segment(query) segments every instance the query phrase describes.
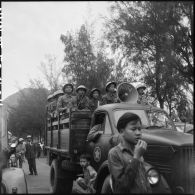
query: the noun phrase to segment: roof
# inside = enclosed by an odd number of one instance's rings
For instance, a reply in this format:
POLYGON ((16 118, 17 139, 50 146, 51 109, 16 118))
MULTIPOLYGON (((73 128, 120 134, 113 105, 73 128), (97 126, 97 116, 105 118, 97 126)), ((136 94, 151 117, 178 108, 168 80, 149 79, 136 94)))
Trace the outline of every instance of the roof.
POLYGON ((126 103, 122 102, 124 103, 119 103, 107 104, 100 106, 95 110, 97 111, 104 110, 109 112, 110 111, 117 109, 142 109, 146 110, 150 109, 161 110, 163 109, 147 105, 135 104, 126 103))

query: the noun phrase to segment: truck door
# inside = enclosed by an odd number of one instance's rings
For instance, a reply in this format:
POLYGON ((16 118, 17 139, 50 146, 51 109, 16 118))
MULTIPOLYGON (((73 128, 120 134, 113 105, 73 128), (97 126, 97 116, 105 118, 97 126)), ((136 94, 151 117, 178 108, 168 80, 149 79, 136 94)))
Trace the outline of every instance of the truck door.
POLYGON ((96 139, 91 143, 91 142, 89 143, 90 147, 90 148, 92 159, 91 163, 93 167, 97 170, 102 163, 103 162, 108 159, 107 158, 107 157, 109 149, 112 147, 111 139, 113 132, 112 134, 112 129, 111 129, 109 117, 107 113, 103 112, 97 114, 94 116, 98 118, 103 115, 104 116, 102 122, 102 129, 101 127, 102 134, 96 139))

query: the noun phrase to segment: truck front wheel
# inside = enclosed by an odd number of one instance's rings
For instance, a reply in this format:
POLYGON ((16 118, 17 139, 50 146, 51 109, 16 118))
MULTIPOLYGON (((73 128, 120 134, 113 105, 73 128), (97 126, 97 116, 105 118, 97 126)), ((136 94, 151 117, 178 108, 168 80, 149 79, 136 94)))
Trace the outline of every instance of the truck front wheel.
POLYGON ((58 162, 55 158, 55 160, 53 160, 51 165, 50 172, 50 179, 51 189, 51 193, 71 193, 73 184, 73 180, 71 178, 65 177, 63 178, 59 177, 60 168, 59 170, 58 166, 58 162))
POLYGON ((104 180, 101 191, 101 194, 112 194, 113 193, 111 188, 110 181, 110 175, 108 175, 104 180))

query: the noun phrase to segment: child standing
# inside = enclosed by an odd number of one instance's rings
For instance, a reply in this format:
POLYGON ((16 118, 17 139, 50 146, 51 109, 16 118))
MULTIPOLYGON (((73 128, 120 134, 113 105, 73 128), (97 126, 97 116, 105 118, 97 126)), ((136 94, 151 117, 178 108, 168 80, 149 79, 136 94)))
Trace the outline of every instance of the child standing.
POLYGON ((89 154, 82 154, 80 157, 80 164, 83 170, 83 177, 84 178, 80 177, 76 180, 76 184, 80 187, 81 187, 83 193, 95 193, 94 184, 95 178, 96 180, 97 173, 94 168, 90 165, 90 161, 91 159, 89 154))

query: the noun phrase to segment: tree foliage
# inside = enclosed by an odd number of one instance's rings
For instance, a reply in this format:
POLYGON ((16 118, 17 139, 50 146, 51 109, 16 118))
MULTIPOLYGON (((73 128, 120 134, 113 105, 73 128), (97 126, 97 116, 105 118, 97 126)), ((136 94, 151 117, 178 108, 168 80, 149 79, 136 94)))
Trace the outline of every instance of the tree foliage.
POLYGON ((64 79, 62 70, 63 66, 62 63, 60 63, 58 62, 56 57, 51 55, 46 55, 45 58, 45 60, 41 62, 40 69, 43 76, 43 79, 39 80, 35 80, 37 79, 31 81, 31 84, 36 84, 34 85, 42 86, 43 88, 43 83, 42 81, 44 80, 47 86, 47 87, 51 93, 55 92, 56 91, 60 88, 61 88, 61 84, 64 79))
POLYGON ((131 66, 128 67, 130 71, 136 67, 138 72, 142 71, 144 82, 151 87, 150 95, 157 99, 161 108, 164 108, 165 103, 169 105, 170 114, 174 104, 179 104, 180 98, 176 98, 180 96, 186 99, 185 94, 180 88, 185 87, 188 91, 188 85, 194 82, 193 72, 193 53, 192 40, 193 30, 192 26, 193 14, 193 6, 192 2, 155 2, 151 1, 141 2, 131 2, 124 1, 120 2, 115 2, 112 8, 112 17, 106 21, 106 37, 110 43, 114 52, 120 50, 126 60, 131 66))
POLYGON ((65 62, 64 71, 68 78, 69 82, 73 82, 75 85, 79 85, 83 84, 90 89, 94 87, 97 87, 101 89, 104 88, 106 82, 110 79, 112 71, 112 67, 114 63, 113 60, 107 58, 104 52, 104 48, 102 47, 96 52, 94 51, 93 46, 91 42, 91 36, 88 31, 85 25, 82 25, 78 33, 74 36, 73 34, 67 33, 67 35, 61 35, 61 40, 65 47, 64 52, 65 53, 64 62, 65 62))
POLYGON ((12 132, 14 134, 19 137, 24 136, 28 135, 26 134, 31 134, 37 137, 39 136, 43 136, 44 135, 45 111, 47 99, 48 91, 44 88, 29 88, 29 89, 28 93, 22 94, 17 107, 12 108, 9 112, 8 127, 12 132))

